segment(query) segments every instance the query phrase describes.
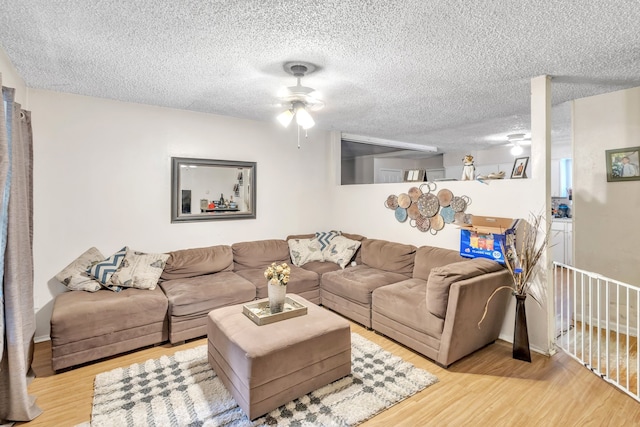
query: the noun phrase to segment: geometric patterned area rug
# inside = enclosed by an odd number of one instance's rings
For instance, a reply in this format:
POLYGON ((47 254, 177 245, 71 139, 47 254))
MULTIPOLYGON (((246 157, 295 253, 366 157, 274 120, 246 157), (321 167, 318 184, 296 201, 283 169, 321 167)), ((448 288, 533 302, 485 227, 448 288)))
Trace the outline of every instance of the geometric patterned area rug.
POLYGON ((347 376, 278 408, 252 422, 241 410, 208 363, 206 345, 141 363, 99 374, 95 378, 91 426, 226 426, 230 427, 251 426, 355 426, 438 381, 435 376, 414 366, 359 335, 352 332, 352 373, 347 376))

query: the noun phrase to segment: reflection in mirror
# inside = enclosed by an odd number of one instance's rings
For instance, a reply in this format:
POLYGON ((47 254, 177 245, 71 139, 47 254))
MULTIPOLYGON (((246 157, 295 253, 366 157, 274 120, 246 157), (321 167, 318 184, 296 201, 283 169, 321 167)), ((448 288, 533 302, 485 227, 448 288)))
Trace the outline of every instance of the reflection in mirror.
POLYGON ((256 218, 256 163, 236 161, 182 158, 172 157, 172 183, 171 222, 205 221, 223 219, 251 219, 256 218))

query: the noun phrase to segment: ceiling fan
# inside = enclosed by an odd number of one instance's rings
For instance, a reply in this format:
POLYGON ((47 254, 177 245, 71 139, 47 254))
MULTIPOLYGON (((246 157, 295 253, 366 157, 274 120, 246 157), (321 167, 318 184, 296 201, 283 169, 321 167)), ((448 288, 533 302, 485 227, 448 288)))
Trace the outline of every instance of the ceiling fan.
POLYGON ((287 109, 277 116, 278 121, 287 128, 295 117, 297 125, 306 130, 309 129, 315 125, 315 121, 309 112, 319 110, 324 107, 324 102, 319 99, 315 89, 301 85, 301 80, 304 76, 313 72, 318 68, 315 65, 310 63, 296 61, 298 62, 288 62, 284 64, 285 71, 297 78, 297 85, 288 87, 280 96, 280 98, 287 109))
POLYGON ((507 139, 508 143, 504 145, 512 147, 510 153, 515 156, 522 154, 523 150, 523 145, 531 145, 531 137, 526 137, 526 135, 521 133, 516 134, 511 134, 507 135, 507 139))

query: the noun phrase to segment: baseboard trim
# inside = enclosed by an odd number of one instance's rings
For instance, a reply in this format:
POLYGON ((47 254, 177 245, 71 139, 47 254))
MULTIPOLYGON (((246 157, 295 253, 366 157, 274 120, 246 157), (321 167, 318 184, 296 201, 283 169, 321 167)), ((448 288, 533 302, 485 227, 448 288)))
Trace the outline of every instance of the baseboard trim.
POLYGON ((42 336, 38 336, 34 337, 34 341, 35 343, 39 343, 47 341, 50 341, 51 339, 49 335, 46 335, 42 336))
MULTIPOLYGON (((547 348, 547 350, 539 348, 530 344, 530 350, 543 355, 548 356, 552 355, 552 353, 547 348)), ((506 335, 504 334, 500 334, 498 338, 511 344, 513 344, 513 336, 506 335)))

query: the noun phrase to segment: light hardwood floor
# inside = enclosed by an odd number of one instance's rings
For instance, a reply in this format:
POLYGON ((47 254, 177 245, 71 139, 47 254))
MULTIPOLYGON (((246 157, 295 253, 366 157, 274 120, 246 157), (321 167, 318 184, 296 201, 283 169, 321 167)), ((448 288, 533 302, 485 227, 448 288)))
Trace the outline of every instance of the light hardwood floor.
MULTIPOLYGON (((366 422, 363 426, 599 426, 621 426, 640 425, 640 403, 606 383, 577 362, 560 351, 551 358, 533 352, 531 364, 511 359, 511 344, 499 341, 444 369, 418 354, 352 322, 352 330, 419 367, 427 370, 439 377, 439 382, 366 422)), ((34 367, 37 376, 29 389, 44 413, 33 422, 18 424, 25 426, 72 426, 90 419, 94 378, 98 373, 170 354, 207 343, 204 338, 173 347, 167 344, 130 353, 54 375, 50 366, 50 343, 36 344, 34 367)))

